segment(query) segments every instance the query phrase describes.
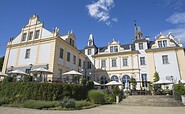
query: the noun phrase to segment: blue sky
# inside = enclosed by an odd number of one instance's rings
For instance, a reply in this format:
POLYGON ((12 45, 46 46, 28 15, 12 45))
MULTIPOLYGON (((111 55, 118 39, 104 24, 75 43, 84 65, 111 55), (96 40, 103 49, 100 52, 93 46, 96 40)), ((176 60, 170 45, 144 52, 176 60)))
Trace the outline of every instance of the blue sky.
POLYGON ((51 31, 55 27, 60 27, 60 34, 65 34, 72 29, 77 39, 77 45, 78 49, 82 49, 86 46, 89 34, 93 34, 97 46, 104 46, 111 42, 113 38, 118 41, 122 44, 132 43, 133 32, 134 28, 134 20, 136 20, 138 26, 140 26, 144 36, 150 36, 151 40, 161 32, 166 35, 171 32, 185 44, 185 0, 49 0, 0 0, 0 56, 3 56, 5 53, 7 43, 10 37, 15 37, 21 32, 21 28, 28 23, 29 18, 35 13, 40 16, 40 21, 45 21, 45 28, 51 31))

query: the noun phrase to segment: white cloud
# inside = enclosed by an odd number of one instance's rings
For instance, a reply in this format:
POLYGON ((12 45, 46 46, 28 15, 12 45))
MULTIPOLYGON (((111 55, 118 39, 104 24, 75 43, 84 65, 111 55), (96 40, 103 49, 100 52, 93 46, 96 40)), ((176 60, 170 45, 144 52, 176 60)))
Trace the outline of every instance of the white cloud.
POLYGON ((162 33, 167 34, 170 32, 175 36, 175 38, 181 39, 182 43, 185 43, 185 27, 176 27, 178 28, 168 29, 163 31, 162 33))
POLYGON ((167 20, 166 18, 166 21, 176 26, 175 27, 175 28, 168 29, 163 31, 164 34, 168 34, 170 31, 176 38, 181 39, 182 43, 184 43, 185 45, 185 12, 180 12, 182 13, 175 13, 171 15, 167 20))
POLYGON ((112 21, 117 22, 118 22, 118 19, 116 18, 112 18, 112 21))
POLYGON ((98 1, 91 4, 85 6, 88 8, 88 12, 90 16, 98 20, 98 22, 105 22, 108 26, 111 25, 111 21, 117 22, 115 20, 115 19, 118 20, 117 18, 114 18, 114 20, 110 20, 111 16, 110 18, 110 10, 115 6, 114 1, 115 0, 98 0, 98 1))
POLYGON ((175 13, 172 15, 167 19, 165 20, 173 24, 180 24, 185 23, 185 12, 180 12, 182 13, 175 13))

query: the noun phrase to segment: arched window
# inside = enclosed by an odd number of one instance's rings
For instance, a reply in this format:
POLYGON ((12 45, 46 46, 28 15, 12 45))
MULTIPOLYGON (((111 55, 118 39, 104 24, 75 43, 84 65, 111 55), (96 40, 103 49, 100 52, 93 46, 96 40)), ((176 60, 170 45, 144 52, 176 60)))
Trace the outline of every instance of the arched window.
POLYGON ((115 81, 118 82, 118 76, 114 75, 111 77, 111 81, 115 81))
POLYGON ((124 86, 123 88, 125 89, 130 86, 129 85, 130 76, 126 75, 125 74, 122 78, 122 80, 121 80, 124 86))
POLYGON ((104 85, 100 87, 102 88, 100 89, 105 89, 105 85, 104 84, 108 83, 108 77, 106 76, 102 76, 100 80, 102 82, 100 83, 104 85))

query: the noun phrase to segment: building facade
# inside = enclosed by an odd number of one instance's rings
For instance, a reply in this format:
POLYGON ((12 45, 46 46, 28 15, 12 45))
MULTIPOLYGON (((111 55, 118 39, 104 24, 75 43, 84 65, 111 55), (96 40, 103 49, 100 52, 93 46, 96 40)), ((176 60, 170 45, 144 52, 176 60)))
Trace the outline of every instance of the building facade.
MULTIPOLYGON (((154 74, 156 71, 159 75, 160 80, 172 81, 173 83, 177 83, 181 80, 185 80, 185 57, 184 48, 182 44, 179 39, 175 38, 171 32, 166 36, 160 34, 154 41, 150 41, 149 37, 144 38, 140 28, 135 25, 134 32, 133 43, 129 44, 121 44, 113 39, 113 41, 106 46, 102 47, 97 47, 93 40, 92 35, 90 35, 87 46, 85 49, 85 53, 88 57, 92 63, 91 71, 89 70, 92 73, 87 73, 92 75, 93 80, 100 82, 103 85, 112 80, 123 83, 123 89, 129 88, 129 81, 131 77, 135 78, 137 82, 136 88, 146 90, 148 89, 148 82, 153 82, 154 74), (89 43, 92 42, 94 43, 89 43)), ((104 88, 103 86, 100 88, 104 88)))
MULTIPOLYGON (((22 28, 21 32, 15 39, 11 38, 7 45, 6 50, 5 58, 3 68, 3 72, 5 73, 13 69, 18 69, 29 73, 30 69, 36 69, 34 68, 44 67, 55 73, 48 76, 48 80, 54 81, 58 81, 65 80, 62 77, 62 73, 69 71, 73 69, 77 71, 81 72, 85 75, 88 80, 95 80, 103 85, 112 80, 123 83, 125 90, 129 85, 129 81, 131 77, 135 78, 137 82, 137 89, 148 89, 147 82, 152 82, 154 73, 158 72, 161 80, 168 80, 172 81, 176 83, 180 80, 185 80, 185 59, 184 48, 180 40, 174 37, 172 33, 170 33, 166 36, 160 34, 154 41, 150 41, 150 37, 143 37, 143 35, 140 28, 135 25, 134 29, 133 42, 129 44, 121 44, 113 39, 107 46, 99 47, 95 46, 94 38, 92 34, 90 34, 86 47, 82 50, 78 50, 76 46, 76 40, 75 35, 71 32, 64 35, 60 35, 58 27, 51 32, 44 28, 44 23, 40 23, 38 16, 34 15, 30 19, 28 24, 22 28)), ((102 90, 105 86, 101 86, 102 90)))
POLYGON ((69 71, 73 69, 77 71, 81 71, 85 66, 85 62, 86 56, 78 50, 77 51, 76 44, 76 39, 73 33, 72 32, 64 35, 60 35, 59 33, 59 29, 58 28, 54 28, 52 32, 49 31, 44 28, 44 23, 39 22, 39 17, 35 15, 33 15, 30 19, 28 24, 22 28, 22 30, 20 34, 15 38, 11 38, 7 45, 6 50, 5 58, 2 72, 6 73, 11 70, 20 70, 29 73, 30 69, 34 69, 42 67, 46 68, 54 73, 53 75, 49 75, 47 80, 54 81, 60 81, 62 77, 62 73, 69 71), (31 68, 29 67, 32 66, 31 68))

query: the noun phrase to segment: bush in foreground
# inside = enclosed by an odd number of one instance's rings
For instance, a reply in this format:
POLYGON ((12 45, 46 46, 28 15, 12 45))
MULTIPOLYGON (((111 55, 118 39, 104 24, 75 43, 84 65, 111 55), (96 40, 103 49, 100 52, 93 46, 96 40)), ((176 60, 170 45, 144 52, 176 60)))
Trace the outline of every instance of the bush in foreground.
POLYGON ((99 90, 91 90, 90 92, 89 90, 88 97, 90 100, 92 102, 96 104, 104 104, 105 102, 105 96, 103 92, 99 90))
POLYGON ((25 101, 22 105, 22 107, 26 108, 39 109, 47 109, 53 107, 58 107, 59 106, 59 102, 55 101, 41 101, 31 100, 27 100, 29 101, 25 101))
POLYGON ((75 100, 73 99, 68 98, 64 98, 60 103, 60 106, 63 108, 75 108, 75 100))
POLYGON ((75 101, 75 107, 78 109, 82 109, 80 108, 91 106, 93 104, 87 101, 75 101))

